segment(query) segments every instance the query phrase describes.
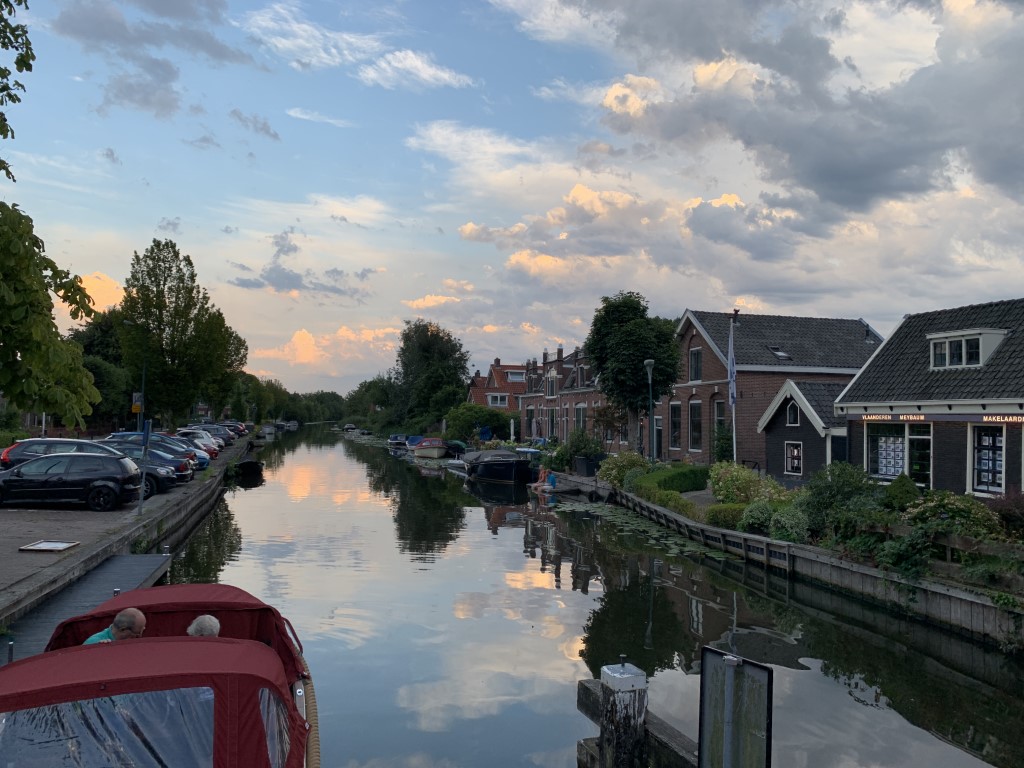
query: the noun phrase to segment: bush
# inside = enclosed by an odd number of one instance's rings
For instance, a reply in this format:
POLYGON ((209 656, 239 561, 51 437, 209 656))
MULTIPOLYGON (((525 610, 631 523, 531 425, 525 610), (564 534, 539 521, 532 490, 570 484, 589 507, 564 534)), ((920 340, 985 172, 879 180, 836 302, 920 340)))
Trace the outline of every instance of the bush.
POLYGON ((580 456, 587 458, 596 458, 604 454, 604 449, 602 443, 596 438, 590 435, 581 429, 575 429, 568 437, 566 441, 562 447, 566 449, 570 458, 580 456))
POLYGON ((781 484, 769 477, 763 477, 757 472, 741 465, 728 462, 718 462, 710 467, 710 486, 716 500, 722 503, 736 503, 745 504, 760 498, 776 501, 786 499, 788 494, 781 484))
POLYGON ((862 523, 861 516, 870 512, 869 517, 875 517, 873 511, 880 505, 878 485, 864 470, 846 462, 836 462, 813 474, 803 489, 807 493, 806 504, 809 532, 812 537, 819 537, 831 527, 833 534, 841 536, 854 533, 847 529, 852 525, 854 531, 862 523))
POLYGON ((635 490, 637 480, 647 474, 648 474, 648 467, 634 467, 626 472, 623 478, 622 489, 628 493, 633 493, 635 490))
POLYGON ((709 506, 704 512, 704 518, 708 524, 717 527, 732 530, 738 530, 739 523, 746 505, 741 503, 720 503, 709 506))
POLYGON ((790 503, 774 510, 770 521, 769 534, 771 538, 797 543, 804 543, 808 541, 808 518, 805 504, 799 503, 790 503))
POLYGON ((632 451, 623 451, 616 455, 608 457, 602 463, 596 475, 599 479, 609 483, 615 488, 623 488, 625 476, 630 470, 642 468, 645 474, 650 471, 650 462, 640 454, 632 451))
POLYGON ((658 486, 664 489, 676 491, 682 493, 694 491, 701 491, 707 489, 710 468, 705 466, 683 465, 666 468, 662 467, 655 470, 654 474, 658 475, 658 486))
POLYGON ((931 533, 957 534, 978 538, 986 538, 999 534, 1001 530, 1000 518, 997 513, 975 498, 946 491, 929 491, 920 499, 909 506, 901 517, 904 522, 931 533))
POLYGON ((768 535, 775 509, 771 502, 764 499, 757 499, 749 504, 744 510, 738 525, 738 530, 764 535, 768 535))
POLYGON ((1007 537, 1019 539, 1024 538, 1024 496, 1018 488, 1010 488, 1007 493, 992 500, 989 504, 990 508, 998 515, 1007 537))
POLYGON ((19 429, 17 430, 6 430, 0 431, 0 451, 19 440, 27 438, 30 436, 28 432, 19 429))
POLYGON ((921 494, 920 490, 911 478, 905 474, 901 474, 884 488, 884 505, 888 508, 902 513, 912 503, 920 498, 921 494))

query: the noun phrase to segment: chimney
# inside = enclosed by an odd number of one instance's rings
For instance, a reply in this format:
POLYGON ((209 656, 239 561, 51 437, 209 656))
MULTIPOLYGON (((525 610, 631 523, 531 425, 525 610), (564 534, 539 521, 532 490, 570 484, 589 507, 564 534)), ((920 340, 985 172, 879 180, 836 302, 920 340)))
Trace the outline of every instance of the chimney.
POLYGON ((557 348, 557 360, 561 361, 563 358, 563 349, 562 344, 559 344, 557 348))
POLYGON ((496 357, 493 364, 496 366, 500 366, 501 363, 499 358, 496 357))
POLYGON ((543 362, 546 364, 548 361, 548 349, 544 347, 543 354, 543 362))

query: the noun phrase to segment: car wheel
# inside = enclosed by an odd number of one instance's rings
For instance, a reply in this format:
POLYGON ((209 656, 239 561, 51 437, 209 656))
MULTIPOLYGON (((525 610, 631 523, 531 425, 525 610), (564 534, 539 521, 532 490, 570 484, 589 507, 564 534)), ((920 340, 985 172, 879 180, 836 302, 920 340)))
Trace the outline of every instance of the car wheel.
POLYGON ((94 511, 108 511, 114 508, 117 498, 115 491, 111 488, 107 486, 98 486, 90 490, 87 499, 87 505, 94 511))
POLYGON ((145 492, 144 499, 148 499, 158 492, 158 485, 157 478, 147 474, 145 481, 145 492))

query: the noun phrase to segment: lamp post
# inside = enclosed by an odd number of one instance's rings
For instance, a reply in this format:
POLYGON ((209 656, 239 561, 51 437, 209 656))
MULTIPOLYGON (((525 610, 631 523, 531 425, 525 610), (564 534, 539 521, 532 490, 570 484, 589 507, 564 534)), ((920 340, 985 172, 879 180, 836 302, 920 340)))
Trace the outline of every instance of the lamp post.
POLYGON ((648 427, 650 435, 650 461, 653 465, 655 458, 655 441, 653 417, 653 392, 652 375, 655 362, 653 359, 645 359, 644 364, 647 374, 649 389, 649 398, 648 427))

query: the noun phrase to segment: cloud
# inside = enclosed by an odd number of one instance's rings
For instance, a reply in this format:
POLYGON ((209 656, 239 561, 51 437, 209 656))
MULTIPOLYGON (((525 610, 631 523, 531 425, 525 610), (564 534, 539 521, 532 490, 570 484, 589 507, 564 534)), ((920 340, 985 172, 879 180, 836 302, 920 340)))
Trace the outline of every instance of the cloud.
POLYGON ((181 231, 181 220, 179 216, 172 219, 161 218, 157 226, 157 231, 178 235, 181 231))
POLYGON ((100 156, 113 165, 122 165, 121 161, 114 149, 108 147, 101 151, 100 156))
POLYGON ((291 2, 277 2, 259 11, 248 13, 243 20, 243 28, 256 41, 279 56, 288 60, 291 67, 301 70, 313 70, 337 67, 360 62, 381 53, 384 45, 377 35, 345 33, 329 30, 306 19, 302 14, 298 4, 291 2))
POLYGON ((238 108, 230 110, 229 115, 230 118, 248 130, 276 141, 280 141, 280 137, 278 133, 273 130, 266 118, 256 115, 245 115, 238 108))
POLYGON ((290 108, 285 113, 294 118, 306 121, 324 123, 340 128, 353 127, 353 122, 338 118, 333 118, 323 115, 318 112, 301 108, 290 108))
POLYGON ((120 304, 124 294, 123 286, 113 278, 100 272, 94 272, 87 275, 82 275, 82 285, 94 302, 93 307, 99 311, 105 311, 112 307, 120 304))
POLYGON ((427 295, 419 299, 411 300, 403 300, 402 303, 415 310, 419 310, 437 307, 450 303, 456 303, 461 300, 457 297, 437 295, 427 295))
POLYGON ((435 64, 430 55, 408 50, 390 51, 370 64, 361 65, 356 76, 366 85, 376 85, 389 89, 400 87, 441 87, 464 88, 474 85, 473 78, 435 64))
POLYGON ((220 149, 221 145, 211 133, 206 133, 195 139, 187 140, 183 140, 184 143, 197 149, 203 150, 212 149, 220 149))
POLYGON ((281 347, 270 349, 259 349, 251 351, 252 356, 257 359, 276 359, 285 361, 293 365, 315 365, 323 361, 327 355, 319 346, 317 340, 305 329, 299 329, 293 333, 289 341, 281 347))

